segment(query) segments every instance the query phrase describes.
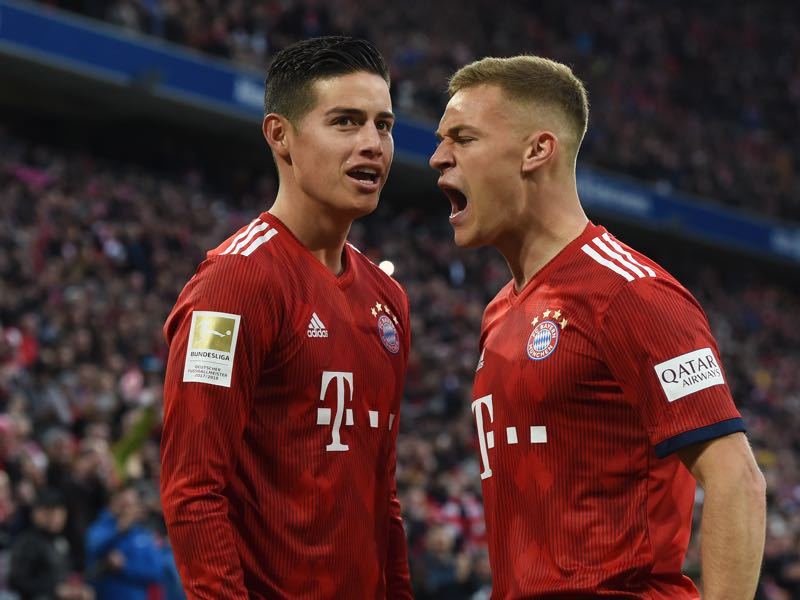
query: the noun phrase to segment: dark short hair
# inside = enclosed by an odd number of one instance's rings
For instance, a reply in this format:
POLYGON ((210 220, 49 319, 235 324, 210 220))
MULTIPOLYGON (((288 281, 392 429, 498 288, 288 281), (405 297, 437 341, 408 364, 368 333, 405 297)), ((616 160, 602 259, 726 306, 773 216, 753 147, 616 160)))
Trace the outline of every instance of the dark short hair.
POLYGON ((285 117, 295 124, 314 107, 316 100, 312 87, 317 80, 340 76, 361 71, 378 75, 390 84, 389 72, 382 55, 372 43, 366 40, 344 36, 327 36, 304 40, 288 46, 276 54, 269 67, 265 84, 264 108, 265 114, 276 113, 285 117))

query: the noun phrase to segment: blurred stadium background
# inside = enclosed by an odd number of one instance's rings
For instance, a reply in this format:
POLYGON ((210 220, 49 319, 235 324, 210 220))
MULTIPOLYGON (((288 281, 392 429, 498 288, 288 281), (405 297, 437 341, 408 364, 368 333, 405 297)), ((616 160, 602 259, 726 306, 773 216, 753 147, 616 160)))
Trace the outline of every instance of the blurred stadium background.
MULTIPOLYGON (((275 172, 259 131, 264 71, 272 53, 299 38, 346 32, 374 40, 391 63, 394 107, 401 116, 395 135, 397 158, 378 212, 355 225, 350 239, 376 262, 389 261, 412 300, 413 343, 398 452, 398 481, 407 529, 413 580, 418 599, 488 599, 491 584, 485 547, 473 422, 468 407, 482 307, 510 276, 498 254, 455 249, 446 217, 449 209, 427 164, 447 76, 464 63, 488 54, 538 53, 570 64, 589 87, 592 111, 579 174, 579 190, 591 217, 672 270, 703 304, 719 342, 729 381, 768 484, 769 518, 760 599, 800 599, 800 135, 800 4, 789 1, 715 3, 708 0, 569 2, 318 0, 0 0, 0 591, 0 599, 18 598, 10 588, 12 549, 31 528, 30 507, 47 487, 59 490, 69 511, 61 548, 75 581, 91 576, 83 537, 122 480, 139 486, 167 574, 171 568, 157 494, 161 389, 165 357, 161 326, 180 289, 209 249, 270 204, 276 190, 275 172)), ((685 571, 698 576, 698 545, 694 535, 685 571)), ((150 598, 180 598, 167 584, 150 588, 150 598)))

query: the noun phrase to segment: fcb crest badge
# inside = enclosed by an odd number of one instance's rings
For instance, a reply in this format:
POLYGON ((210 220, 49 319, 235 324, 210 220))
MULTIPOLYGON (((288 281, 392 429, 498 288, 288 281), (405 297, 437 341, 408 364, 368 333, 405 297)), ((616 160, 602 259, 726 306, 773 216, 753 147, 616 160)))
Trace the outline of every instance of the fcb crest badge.
POLYGON ((378 317, 377 323, 379 335, 382 343, 386 350, 393 354, 397 354, 400 349, 400 341, 397 329, 398 319, 391 311, 389 307, 378 302, 371 308, 371 313, 374 317, 378 317))
POLYGON ((542 314, 542 319, 537 315, 531 322, 533 329, 528 339, 526 349, 529 358, 533 360, 541 360, 550 356, 557 349, 562 330, 567 326, 567 319, 562 317, 562 310, 554 310, 547 309, 542 314))

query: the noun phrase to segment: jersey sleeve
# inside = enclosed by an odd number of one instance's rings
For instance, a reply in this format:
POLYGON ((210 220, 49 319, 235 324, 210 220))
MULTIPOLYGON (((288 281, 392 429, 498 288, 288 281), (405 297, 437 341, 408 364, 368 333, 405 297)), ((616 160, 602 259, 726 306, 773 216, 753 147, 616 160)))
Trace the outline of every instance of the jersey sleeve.
POLYGON ((224 490, 237 461, 237 455, 259 377, 279 326, 276 305, 267 277, 246 256, 216 257, 205 262, 184 289, 164 328, 169 350, 164 389, 164 421, 161 448, 161 493, 165 519, 176 562, 189 599, 248 598, 228 513, 228 503, 224 490))
POLYGON ((395 476, 396 466, 396 444, 393 442, 390 454, 390 466, 391 486, 389 514, 389 530, 387 559, 385 571, 387 595, 387 599, 392 600, 400 599, 404 600, 413 598, 410 581, 410 575, 407 554, 407 540, 401 515, 401 508, 397 495, 397 489, 395 476))
POLYGON ((657 456, 664 457, 688 445, 706 441, 745 429, 742 419, 734 404, 717 348, 705 315, 697 302, 686 289, 673 281, 660 277, 643 279, 623 286, 613 299, 602 316, 597 343, 613 376, 639 412, 657 456))
MULTIPOLYGON (((393 429, 388 464, 391 489, 389 501, 389 529, 387 559, 385 571, 387 595, 387 600, 413 600, 407 554, 407 540, 402 519, 400 502, 397 497, 396 472, 396 444, 400 417, 398 412, 397 423, 393 429)), ((410 307, 408 299, 403 290, 403 298, 405 313, 402 317, 404 352, 406 364, 410 349, 411 334, 410 319, 410 307)), ((403 373, 407 366, 404 364, 403 373)))

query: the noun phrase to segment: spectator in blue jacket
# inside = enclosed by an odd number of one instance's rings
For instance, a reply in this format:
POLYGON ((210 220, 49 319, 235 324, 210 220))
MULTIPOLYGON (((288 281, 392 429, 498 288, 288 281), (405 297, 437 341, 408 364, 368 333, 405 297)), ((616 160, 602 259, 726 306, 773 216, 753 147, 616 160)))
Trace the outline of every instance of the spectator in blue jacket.
POLYGON ((161 585, 163 577, 163 565, 162 550, 158 547, 154 533, 142 525, 145 514, 144 507, 139 493, 135 487, 128 485, 116 492, 112 498, 109 509, 103 511, 87 532, 86 545, 88 575, 95 589, 97 600, 147 600, 149 588, 161 585))

